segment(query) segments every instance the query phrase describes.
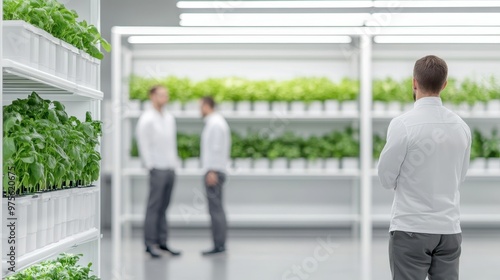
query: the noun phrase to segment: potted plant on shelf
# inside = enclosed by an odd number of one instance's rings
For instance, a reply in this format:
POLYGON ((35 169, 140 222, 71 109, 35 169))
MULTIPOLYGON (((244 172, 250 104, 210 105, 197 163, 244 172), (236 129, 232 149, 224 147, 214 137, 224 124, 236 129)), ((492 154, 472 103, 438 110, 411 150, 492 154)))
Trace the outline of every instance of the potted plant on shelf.
POLYGON ((484 152, 483 147, 484 143, 484 139, 480 132, 478 130, 474 130, 473 133, 472 137, 471 154, 471 158, 470 162, 469 169, 474 170, 480 170, 482 171, 486 169, 486 160, 484 157, 484 152))
POLYGON ((487 165, 489 170, 499 171, 500 169, 500 137, 498 136, 498 132, 495 128, 495 130, 493 130, 491 138, 485 140, 483 144, 484 154, 487 159, 487 165))
POLYGON ((307 159, 307 166, 308 170, 315 171, 319 171, 323 170, 324 160, 322 157, 322 147, 325 145, 322 145, 323 139, 319 137, 315 136, 311 136, 304 144, 303 149, 303 157, 307 159))

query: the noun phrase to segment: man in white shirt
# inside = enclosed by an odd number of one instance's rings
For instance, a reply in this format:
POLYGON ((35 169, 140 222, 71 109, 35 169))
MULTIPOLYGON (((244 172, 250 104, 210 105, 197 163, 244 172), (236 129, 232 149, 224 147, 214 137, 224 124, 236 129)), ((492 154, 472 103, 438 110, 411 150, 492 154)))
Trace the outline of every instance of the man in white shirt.
POLYGON ((440 93, 447 85, 447 65, 445 61, 435 56, 427 56, 420 59, 415 63, 413 75, 413 92, 416 102, 412 110, 392 120, 388 128, 387 142, 381 154, 378 169, 378 173, 382 186, 395 191, 390 228, 389 256, 392 275, 394 280, 424 280, 428 276, 430 280, 459 280, 459 260, 461 252, 460 201, 459 187, 465 179, 469 163, 471 142, 471 133, 469 127, 459 116, 442 106, 440 93))
POLYGON ((225 182, 227 169, 229 163, 231 147, 231 138, 230 129, 225 119, 219 113, 215 112, 215 103, 213 98, 209 97, 203 97, 200 103, 201 113, 204 118, 205 125, 201 137, 201 157, 202 167, 205 172, 204 181, 207 197, 209 209, 209 213, 211 217, 211 230, 214 244, 214 248, 210 250, 202 252, 203 255, 210 255, 224 252, 226 250, 225 245, 227 233, 227 227, 226 216, 223 207, 222 195, 224 182, 225 182))
POLYGON ((144 231, 146 251, 154 258, 158 258, 162 256, 154 249, 157 244, 160 249, 166 251, 175 256, 180 255, 180 251, 174 251, 167 246, 167 230, 166 211, 169 204, 175 180, 175 170, 178 161, 176 133, 176 125, 174 117, 163 108, 168 101, 168 93, 167 89, 161 86, 155 86, 149 90, 149 97, 151 101, 152 107, 144 112, 138 121, 136 135, 139 151, 143 164, 149 172, 149 196, 146 213, 144 231))

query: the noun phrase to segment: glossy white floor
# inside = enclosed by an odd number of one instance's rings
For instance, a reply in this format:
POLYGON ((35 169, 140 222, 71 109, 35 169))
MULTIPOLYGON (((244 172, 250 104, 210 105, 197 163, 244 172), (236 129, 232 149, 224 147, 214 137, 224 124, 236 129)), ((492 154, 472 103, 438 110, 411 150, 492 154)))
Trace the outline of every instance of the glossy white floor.
MULTIPOLYGON (((228 253, 214 257, 202 257, 199 252, 211 246, 207 230, 173 230, 170 243, 172 247, 183 250, 183 256, 174 258, 166 255, 161 259, 153 260, 144 253, 142 240, 139 234, 125 241, 122 271, 113 277, 111 269, 111 245, 110 234, 106 231, 102 247, 102 280, 110 280, 253 280, 295 280, 314 279, 322 280, 339 279, 356 280, 360 278, 358 241, 338 234, 332 235, 323 230, 303 232, 283 231, 233 231, 228 243, 228 253)), ((461 261, 461 280, 500 280, 500 230, 486 231, 464 231, 463 251, 461 261)), ((387 254, 388 241, 384 232, 377 232, 373 245, 373 280, 391 279, 387 254)))

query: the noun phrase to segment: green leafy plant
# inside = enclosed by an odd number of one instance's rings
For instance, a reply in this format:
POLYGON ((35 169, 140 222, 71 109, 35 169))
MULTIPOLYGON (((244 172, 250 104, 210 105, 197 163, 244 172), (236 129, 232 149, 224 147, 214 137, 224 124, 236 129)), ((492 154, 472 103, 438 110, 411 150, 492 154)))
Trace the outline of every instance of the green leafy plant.
POLYGON ((27 22, 46 31, 56 37, 86 52, 92 56, 99 59, 103 59, 103 53, 98 49, 99 43, 108 53, 111 49, 111 46, 100 34, 97 28, 93 25, 88 24, 86 21, 77 21, 78 15, 76 11, 67 9, 64 5, 54 0, 3 0, 3 14, 4 20, 22 20, 27 22))
POLYGON ((9 187, 7 183, 9 171, 15 174, 15 194, 26 194, 41 191, 53 190, 72 186, 89 185, 99 178, 101 156, 96 149, 101 135, 101 122, 92 120, 91 115, 87 112, 85 121, 80 121, 75 116, 68 117, 63 104, 57 101, 44 100, 34 92, 28 98, 15 100, 9 105, 4 107, 3 119, 4 123, 3 130, 3 156, 4 192, 9 187), (14 167, 13 171, 8 169, 14 167))
POLYGON ((38 264, 31 266, 26 269, 6 278, 6 280, 52 280, 56 279, 63 280, 100 280, 97 276, 91 274, 92 270, 91 269, 92 263, 90 263, 86 266, 83 266, 76 264, 83 255, 61 254, 57 259, 44 261, 38 264))

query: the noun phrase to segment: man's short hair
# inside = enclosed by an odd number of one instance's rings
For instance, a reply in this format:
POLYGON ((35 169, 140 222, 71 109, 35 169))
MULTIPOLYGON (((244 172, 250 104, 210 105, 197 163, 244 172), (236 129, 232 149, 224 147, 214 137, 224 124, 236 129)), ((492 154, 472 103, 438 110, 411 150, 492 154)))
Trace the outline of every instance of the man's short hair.
POLYGON ((431 93, 439 93, 447 79, 448 69, 446 62, 442 59, 438 57, 433 55, 429 55, 417 60, 414 67, 413 76, 415 78, 422 90, 431 93))
POLYGON ((201 98, 203 104, 207 104, 210 108, 214 109, 216 105, 215 101, 214 101, 213 97, 209 96, 204 96, 203 98, 202 96, 202 100, 201 98))
POLYGON ((157 92, 157 90, 162 88, 166 90, 167 90, 167 88, 161 85, 156 85, 152 86, 149 90, 149 94, 150 96, 155 93, 157 92))

